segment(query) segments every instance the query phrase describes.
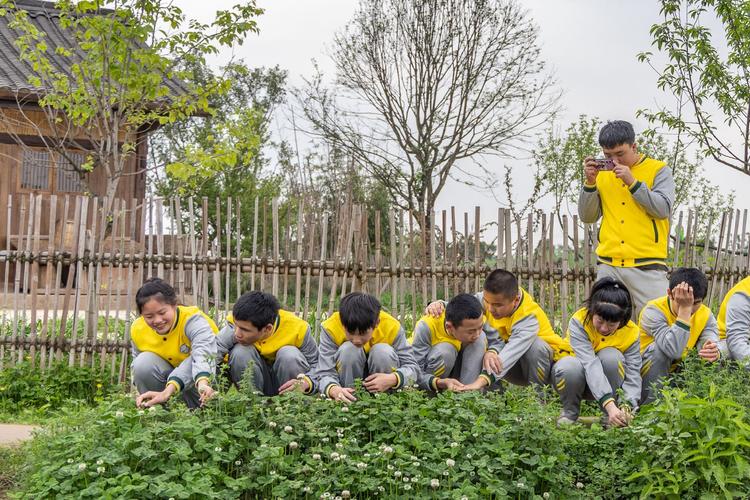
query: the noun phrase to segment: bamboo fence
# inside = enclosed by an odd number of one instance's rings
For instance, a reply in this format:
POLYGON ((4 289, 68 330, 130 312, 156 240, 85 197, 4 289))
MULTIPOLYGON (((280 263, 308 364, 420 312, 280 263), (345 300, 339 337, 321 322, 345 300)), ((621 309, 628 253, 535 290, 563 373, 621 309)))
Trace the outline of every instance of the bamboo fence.
MULTIPOLYGON (((364 291, 379 296, 385 309, 412 327, 427 302, 465 291, 478 292, 488 271, 500 267, 513 271, 549 315, 554 327, 562 332, 572 312, 582 303, 596 274, 595 252, 596 225, 581 224, 576 215, 550 214, 514 219, 508 209, 500 208, 486 221, 477 206, 472 213, 457 213, 455 208, 434 213, 431 222, 416 219, 411 213, 393 209, 384 214, 346 201, 333 214, 306 210, 303 200, 293 206, 277 199, 257 200, 249 207, 231 199, 175 199, 117 200, 109 217, 98 198, 29 194, 7 198, 7 231, 0 253, 1 298, 4 312, 0 312, 0 366, 28 361, 45 370, 56 361, 99 367, 121 382, 127 379, 130 353, 129 328, 136 316, 134 294, 144 279, 158 275, 174 285, 185 304, 197 304, 221 325, 239 294, 252 289, 269 291, 278 297, 283 306, 309 321, 317 334, 321 321, 333 312, 340 297, 352 291, 364 291), (20 207, 20 218, 10 220, 15 207, 20 207)), ((732 285, 749 274, 747 210, 724 212, 716 223, 700 221, 694 212, 675 214, 670 241, 671 267, 687 265, 702 268, 709 278, 709 300, 714 308, 732 285)))

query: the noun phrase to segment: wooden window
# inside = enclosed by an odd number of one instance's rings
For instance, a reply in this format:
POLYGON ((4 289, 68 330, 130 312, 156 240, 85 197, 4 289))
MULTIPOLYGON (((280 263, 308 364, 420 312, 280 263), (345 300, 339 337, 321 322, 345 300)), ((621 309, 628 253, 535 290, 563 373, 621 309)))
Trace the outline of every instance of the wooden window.
POLYGON ((26 150, 24 154, 22 167, 21 188, 31 190, 50 191, 50 178, 53 167, 49 153, 45 151, 31 150, 26 150))
POLYGON ((84 192, 86 187, 77 170, 85 161, 83 154, 67 151, 65 157, 62 155, 58 155, 57 169, 56 176, 57 174, 56 190, 59 192, 84 192))
POLYGON ((75 168, 81 166, 85 160, 84 154, 76 151, 68 151, 63 155, 40 149, 28 149, 24 151, 20 179, 20 190, 53 193, 82 193, 86 191, 87 184, 75 168))

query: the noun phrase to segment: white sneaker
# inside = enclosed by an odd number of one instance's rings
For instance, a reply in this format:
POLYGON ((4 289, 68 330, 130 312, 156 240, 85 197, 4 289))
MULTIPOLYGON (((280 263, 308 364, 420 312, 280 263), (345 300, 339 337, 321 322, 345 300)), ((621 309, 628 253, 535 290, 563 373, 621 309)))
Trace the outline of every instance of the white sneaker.
POLYGON ((573 425, 577 421, 566 416, 563 415, 558 418, 556 422, 558 427, 573 425))

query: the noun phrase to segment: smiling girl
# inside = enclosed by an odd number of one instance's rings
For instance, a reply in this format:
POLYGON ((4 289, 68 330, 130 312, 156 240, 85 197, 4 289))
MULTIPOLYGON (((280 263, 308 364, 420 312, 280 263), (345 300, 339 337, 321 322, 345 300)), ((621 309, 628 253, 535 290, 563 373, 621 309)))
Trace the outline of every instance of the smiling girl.
POLYGON ((608 424, 617 427, 626 426, 632 418, 629 410, 637 408, 641 394, 640 355, 639 328, 630 320, 633 305, 630 293, 623 283, 613 278, 607 277, 601 279, 594 284, 585 306, 577 311, 570 320, 566 340, 570 346, 570 355, 558 360, 553 369, 554 385, 561 398, 563 408, 558 424, 574 423, 578 418, 582 398, 597 400, 604 413, 608 424), (622 387, 626 401, 618 403, 616 392, 622 387))
POLYGON ((136 294, 136 306, 141 316, 131 326, 132 368, 133 381, 139 393, 135 403, 140 407, 148 407, 166 402, 175 394, 181 392, 184 400, 189 407, 196 408, 215 394, 209 382, 214 375, 217 348, 215 335, 218 329, 214 322, 198 308, 179 305, 174 288, 162 279, 153 278, 146 281, 136 294))

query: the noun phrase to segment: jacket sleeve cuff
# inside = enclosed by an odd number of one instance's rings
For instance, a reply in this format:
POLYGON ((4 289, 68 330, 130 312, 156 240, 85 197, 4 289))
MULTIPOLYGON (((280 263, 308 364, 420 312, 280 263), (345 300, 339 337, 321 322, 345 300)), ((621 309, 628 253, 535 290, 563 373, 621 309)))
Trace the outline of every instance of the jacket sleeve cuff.
POLYGON ((325 396, 330 398, 330 391, 333 387, 337 387, 340 385, 332 382, 325 387, 325 388, 323 392, 325 396))
POLYGON ((211 374, 208 372, 198 372, 194 377, 194 383, 197 385, 200 380, 204 379, 210 382, 211 374))
POLYGON ((439 391, 437 384, 439 380, 439 377, 433 376, 431 376, 428 384, 432 391, 437 392, 439 391))
POLYGON ((494 376, 492 376, 486 373, 487 372, 482 372, 478 377, 483 379, 487 382, 487 386, 489 386, 493 383, 494 379, 494 376))
POLYGON ((492 346, 494 347, 489 347, 487 350, 487 352, 492 352, 498 355, 500 350, 496 347, 492 346))
POLYGON ((305 394, 310 394, 314 392, 315 390, 315 384, 312 379, 308 376, 304 374, 303 379, 303 380, 307 381, 308 385, 309 388, 306 390, 302 392, 305 394))
POLYGON ((636 192, 640 187, 642 184, 642 182, 637 180, 629 187, 629 190, 631 194, 636 192))
POLYGON ((392 372, 396 375, 397 379, 397 383, 395 387, 394 385, 394 389, 398 389, 402 387, 405 379, 402 373, 398 370, 392 372))
POLYGON ((603 408, 610 402, 614 402, 615 400, 612 394, 613 393, 609 393, 599 399, 599 403, 602 408, 603 408))
POLYGON ((689 332, 690 330, 690 325, 678 319, 678 320, 675 321, 675 325, 689 332))
POLYGON ((183 382, 179 379, 175 377, 173 377, 168 379, 167 384, 168 385, 172 385, 174 386, 176 390, 175 395, 183 390, 184 386, 183 382))
POLYGON ((597 191, 597 189, 596 184, 591 185, 584 183, 583 188, 584 191, 587 192, 593 192, 597 191))

